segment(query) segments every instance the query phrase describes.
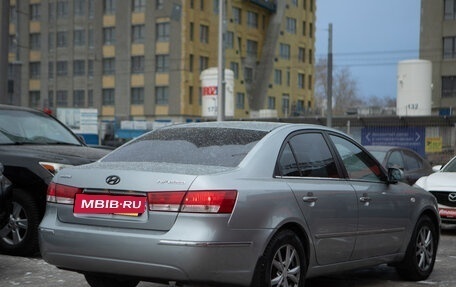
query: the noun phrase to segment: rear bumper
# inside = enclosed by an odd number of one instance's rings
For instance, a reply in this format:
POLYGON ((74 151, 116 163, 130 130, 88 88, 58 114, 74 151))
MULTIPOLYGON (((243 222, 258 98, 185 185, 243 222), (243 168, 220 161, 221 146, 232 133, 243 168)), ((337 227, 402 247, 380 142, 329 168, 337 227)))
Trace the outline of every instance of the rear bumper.
MULTIPOLYGON (((271 230, 248 230, 214 229, 214 223, 204 224, 189 217, 179 217, 171 230, 166 232, 146 230, 103 227, 63 223, 57 219, 55 207, 48 206, 46 215, 40 225, 39 235, 41 254, 44 260, 61 268, 69 269, 81 272, 93 272, 132 276, 148 281, 206 282, 211 283, 220 282, 246 286, 250 284, 258 257, 262 254, 262 247, 266 242, 271 230)), ((224 221, 226 227, 226 219, 220 217, 214 220, 224 221)))

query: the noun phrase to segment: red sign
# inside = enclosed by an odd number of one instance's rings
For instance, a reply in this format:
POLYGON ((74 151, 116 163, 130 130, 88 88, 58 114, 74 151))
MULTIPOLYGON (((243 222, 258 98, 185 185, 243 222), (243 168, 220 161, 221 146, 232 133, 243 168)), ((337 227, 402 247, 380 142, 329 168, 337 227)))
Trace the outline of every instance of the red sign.
POLYGON ((146 197, 130 196, 99 195, 81 194, 76 194, 74 206, 74 213, 99 214, 126 213, 124 214, 140 214, 144 212, 146 207, 146 197))
POLYGON ((217 95, 217 86, 206 86, 208 87, 203 87, 202 91, 202 95, 205 96, 212 96, 217 95))

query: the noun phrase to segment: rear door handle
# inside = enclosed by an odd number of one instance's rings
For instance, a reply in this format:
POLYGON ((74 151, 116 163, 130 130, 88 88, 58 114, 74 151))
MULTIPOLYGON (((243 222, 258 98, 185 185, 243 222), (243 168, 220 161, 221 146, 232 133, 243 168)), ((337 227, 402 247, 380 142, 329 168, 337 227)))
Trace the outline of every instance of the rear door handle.
POLYGON ((316 202, 318 198, 314 196, 304 196, 303 199, 304 202, 311 203, 316 202))

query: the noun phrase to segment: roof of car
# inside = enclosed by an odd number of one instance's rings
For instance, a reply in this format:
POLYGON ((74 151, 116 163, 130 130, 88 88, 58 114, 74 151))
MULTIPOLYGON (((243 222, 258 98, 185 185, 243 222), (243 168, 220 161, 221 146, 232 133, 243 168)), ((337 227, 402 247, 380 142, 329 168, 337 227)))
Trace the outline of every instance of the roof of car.
POLYGON ((41 112, 39 110, 27 107, 20 106, 8 105, 0 104, 0 109, 3 110, 15 110, 26 111, 37 112, 41 112))
POLYGON ((240 129, 245 129, 263 131, 267 132, 271 131, 280 127, 284 127, 289 126, 289 127, 312 128, 325 129, 332 130, 332 129, 322 126, 310 124, 300 124, 279 122, 253 121, 222 121, 220 122, 212 121, 210 122, 199 122, 171 125, 164 127, 165 128, 197 127, 219 128, 240 129))

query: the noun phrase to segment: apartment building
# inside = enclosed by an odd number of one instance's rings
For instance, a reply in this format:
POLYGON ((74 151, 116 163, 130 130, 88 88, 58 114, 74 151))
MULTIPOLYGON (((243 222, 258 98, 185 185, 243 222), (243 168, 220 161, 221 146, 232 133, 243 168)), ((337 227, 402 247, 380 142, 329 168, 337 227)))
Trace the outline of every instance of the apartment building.
POLYGON ((420 44, 420 58, 428 60, 432 62, 432 80, 433 84, 432 97, 432 108, 433 112, 447 115, 454 114, 453 110, 456 106, 456 0, 443 0, 439 1, 431 0, 421 0, 421 21, 420 44))
MULTIPOLYGON (((178 122, 201 119, 202 115, 202 103, 200 73, 208 67, 217 67, 219 8, 219 0, 10 0, 9 55, 9 87, 6 103, 55 110, 62 107, 81 108, 97 108, 101 120, 170 120, 178 122)), ((225 67, 234 72, 234 118, 239 119, 257 116, 259 111, 268 111, 280 117, 307 115, 313 111, 315 24, 315 0, 285 0, 281 1, 263 0, 226 0, 225 67)))

